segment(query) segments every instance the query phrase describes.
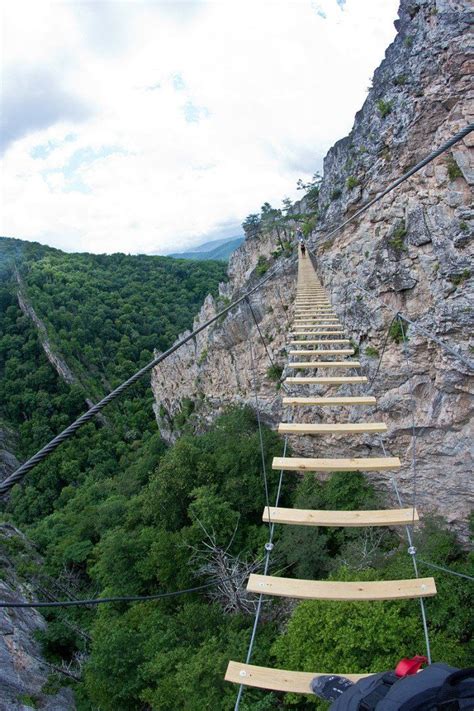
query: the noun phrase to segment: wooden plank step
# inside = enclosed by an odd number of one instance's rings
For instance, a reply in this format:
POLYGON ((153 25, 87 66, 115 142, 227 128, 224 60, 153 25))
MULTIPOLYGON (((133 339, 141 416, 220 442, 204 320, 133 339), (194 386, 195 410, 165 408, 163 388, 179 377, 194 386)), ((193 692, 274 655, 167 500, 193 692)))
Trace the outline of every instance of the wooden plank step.
POLYGON ((264 522, 283 524, 309 526, 342 527, 388 526, 403 525, 409 525, 420 520, 416 509, 408 508, 348 511, 344 510, 311 510, 277 507, 265 507, 262 516, 264 522))
POLYGON ((327 361, 291 362, 287 364, 287 367, 300 369, 331 368, 357 368, 361 365, 359 361, 352 361, 348 360, 346 361, 327 361))
POLYGON ((353 434, 364 433, 373 433, 386 432, 387 428, 386 424, 382 422, 376 422, 374 423, 333 423, 329 424, 311 423, 280 423, 278 427, 278 432, 288 434, 320 434, 343 433, 353 434))
POLYGON ((332 323, 336 322, 340 325, 340 321, 337 315, 333 314, 309 315, 301 315, 295 314, 293 317, 293 322, 301 324, 316 325, 319 323, 332 323))
POLYGON ((311 340, 305 339, 307 340, 294 340, 290 341, 290 345, 324 345, 334 343, 350 343, 350 339, 338 339, 316 340, 311 340))
POLYGON ((332 350, 328 349, 300 350, 290 350, 288 355, 305 355, 319 357, 331 356, 344 355, 353 355, 355 351, 349 348, 350 349, 338 349, 332 350))
POLYGON ((319 581, 287 578, 264 575, 251 574, 247 584, 247 591, 289 598, 352 601, 394 600, 410 598, 431 597, 436 595, 436 585, 433 577, 395 580, 345 582, 337 581, 319 581))
POLYGON ((332 331, 322 330, 324 331, 316 330, 306 330, 302 331, 296 330, 292 332, 291 331, 290 336, 313 335, 343 335, 345 331, 341 330, 337 331, 336 330, 332 331))
POLYGON ((354 396, 340 397, 285 397, 281 400, 283 405, 291 405, 296 406, 300 405, 309 406, 329 406, 376 405, 376 398, 371 396, 363 397, 354 396))
MULTIPOLYGON (((330 672, 302 672, 271 668, 247 664, 234 661, 229 661, 225 676, 225 680, 233 683, 275 691, 300 694, 309 695, 315 698, 311 688, 311 683, 314 678, 330 672)), ((370 675, 368 674, 349 674, 338 672, 355 683, 359 680, 370 675)))
POLYGON ((334 377, 330 376, 312 377, 297 376, 295 377, 289 377, 285 379, 284 383, 297 384, 310 384, 333 385, 337 385, 359 383, 367 383, 368 381, 366 376, 348 376, 334 377))
POLYGON ((398 469, 401 465, 399 457, 346 458, 315 458, 293 457, 274 457, 272 463, 272 468, 278 470, 301 471, 377 471, 398 469))
POLYGON ((328 323, 323 321, 321 322, 313 322, 309 323, 304 321, 294 321, 292 325, 295 329, 310 328, 342 328, 342 324, 337 322, 330 322, 328 323))

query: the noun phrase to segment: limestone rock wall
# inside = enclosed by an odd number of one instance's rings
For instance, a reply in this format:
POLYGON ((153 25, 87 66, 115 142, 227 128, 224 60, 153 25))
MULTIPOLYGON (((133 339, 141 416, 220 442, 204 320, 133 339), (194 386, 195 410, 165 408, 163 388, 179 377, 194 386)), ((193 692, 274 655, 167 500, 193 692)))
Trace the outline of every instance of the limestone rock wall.
MULTIPOLYGON (((341 140, 327 153, 319 198, 317 228, 309 238, 319 276, 326 287, 335 308, 360 351, 359 357, 370 380, 374 375, 385 343, 379 375, 371 387, 378 400, 376 408, 298 411, 298 421, 384 419, 390 429, 383 442, 388 452, 401 457, 403 466, 397 477, 403 498, 408 503, 413 500, 412 436, 412 411, 416 433, 417 500, 421 511, 438 510, 465 535, 465 520, 473 504, 472 469, 472 401, 467 367, 409 327, 407 347, 386 335, 395 312, 400 311, 469 358, 474 359, 472 343, 472 234, 473 134, 404 183, 353 223, 329 238, 328 233, 419 160, 473 120, 472 90, 468 83, 473 64, 467 36, 471 12, 467 3, 450 0, 402 0, 397 23, 398 34, 373 78, 373 85, 348 137, 341 140)), ((249 343, 254 343, 259 404, 269 424, 296 417, 293 411, 282 412, 281 392, 267 374, 270 362, 248 310, 244 305, 159 366, 151 376, 158 422, 165 437, 175 439, 185 420, 199 431, 228 404, 245 403, 255 406, 249 343)), ((286 332, 296 285, 295 258, 271 258, 277 243, 275 234, 248 240, 233 254, 229 267, 230 282, 221 288, 222 302, 254 284, 259 255, 264 255, 285 270, 283 276, 271 280, 251 298, 259 325, 275 362, 285 362, 286 332)), ((369 435, 356 437, 292 438, 294 453, 317 456, 367 456, 381 454, 381 440, 369 435)), ((368 475, 394 499, 390 477, 380 472, 368 475)), ((218 305, 208 296, 195 326, 216 312, 218 305)), ((340 394, 363 394, 365 388, 350 386, 339 389, 340 394)), ((308 211, 303 200, 294 212, 308 211)), ((312 392, 325 392, 316 385, 312 392)))
MULTIPOLYGON (((43 690, 52 671, 51 667, 42 656, 40 645, 35 639, 35 632, 46 629, 46 621, 37 610, 30 608, 0 608, 0 711, 24 711, 31 708, 40 708, 46 711, 74 711, 75 705, 71 688, 63 688, 53 693, 43 690)), ((31 592, 19 579, 15 571, 15 564, 10 558, 9 552, 18 540, 27 540, 19 531, 9 524, 3 522, 0 526, 0 565, 2 573, 0 577, 0 600, 28 601, 31 592)))

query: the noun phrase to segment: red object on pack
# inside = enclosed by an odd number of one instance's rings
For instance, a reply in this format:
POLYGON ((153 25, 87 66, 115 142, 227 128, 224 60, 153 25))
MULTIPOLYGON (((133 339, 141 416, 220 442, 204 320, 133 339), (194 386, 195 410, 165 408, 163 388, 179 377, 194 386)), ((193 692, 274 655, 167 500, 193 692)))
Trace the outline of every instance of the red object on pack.
POLYGON ((429 663, 427 657, 417 655, 412 658, 404 658, 399 661, 396 667, 395 672, 396 676, 402 678, 406 676, 415 674, 419 671, 423 664, 429 663))

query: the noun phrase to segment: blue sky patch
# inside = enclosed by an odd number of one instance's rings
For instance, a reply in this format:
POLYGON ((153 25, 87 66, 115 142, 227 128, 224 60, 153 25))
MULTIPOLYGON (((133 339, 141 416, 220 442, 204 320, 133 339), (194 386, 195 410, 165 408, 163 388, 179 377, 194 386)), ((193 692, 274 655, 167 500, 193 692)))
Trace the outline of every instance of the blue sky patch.
POLYGON ((208 118, 209 112, 207 108, 202 106, 198 106, 192 103, 192 101, 188 101, 183 107, 183 111, 186 122, 191 123, 197 123, 204 119, 208 118))
POLYGON ((183 91, 186 87, 186 85, 181 74, 177 73, 172 76, 171 80, 173 85, 173 88, 178 91, 183 91))

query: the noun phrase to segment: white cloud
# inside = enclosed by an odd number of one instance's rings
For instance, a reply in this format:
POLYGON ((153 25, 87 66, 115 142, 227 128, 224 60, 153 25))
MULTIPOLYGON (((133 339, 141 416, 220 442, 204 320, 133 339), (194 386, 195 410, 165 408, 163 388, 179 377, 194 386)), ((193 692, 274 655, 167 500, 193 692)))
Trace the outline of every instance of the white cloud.
MULTIPOLYGON (((211 2, 108 2, 95 4, 76 2, 8 3, 5 17, 7 71, 12 76, 27 62, 41 75, 50 74, 70 97, 70 106, 55 113, 43 110, 47 95, 39 98, 38 115, 49 117, 50 125, 28 121, 26 133, 10 143, 3 159, 4 207, 0 234, 36 240, 71 250, 145 252, 176 251, 234 222, 237 227, 248 212, 256 211, 265 200, 278 204, 286 194, 296 198, 295 181, 320 169, 322 157, 333 142, 347 133, 364 99, 369 80, 393 36, 397 0, 292 0, 223 0, 211 2), (76 117, 71 107, 88 106, 90 114, 76 117)), ((28 112, 34 112, 35 95, 28 97, 28 112)))

